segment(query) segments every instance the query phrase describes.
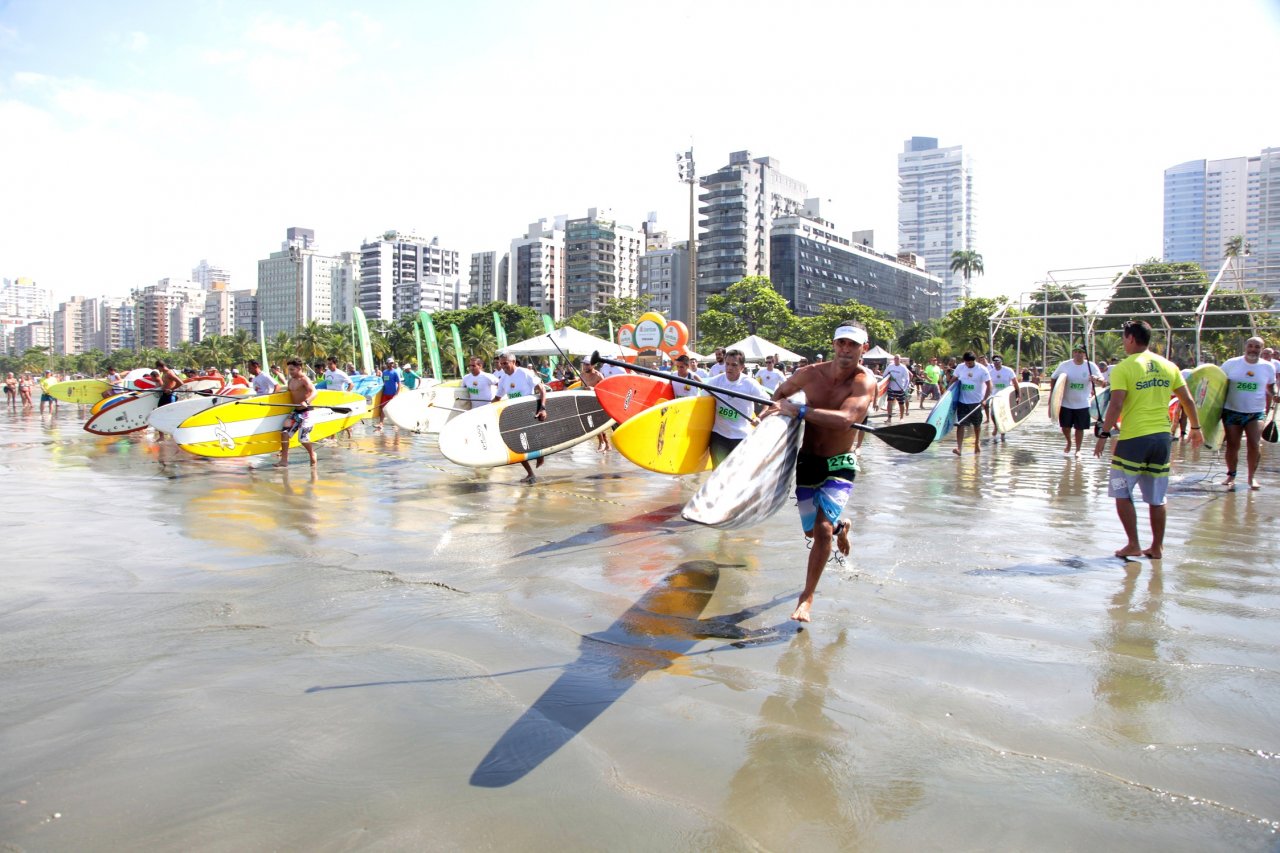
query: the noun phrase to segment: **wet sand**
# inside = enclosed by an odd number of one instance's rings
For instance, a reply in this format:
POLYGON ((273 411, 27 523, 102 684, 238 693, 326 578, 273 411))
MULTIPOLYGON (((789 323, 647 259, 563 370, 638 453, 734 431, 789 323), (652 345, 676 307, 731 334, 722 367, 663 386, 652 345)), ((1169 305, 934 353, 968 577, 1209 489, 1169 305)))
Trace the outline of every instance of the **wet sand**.
POLYGON ((300 452, 286 472, 244 462, 200 461, 145 436, 106 440, 83 432, 74 406, 53 419, 0 413, 5 569, 0 591, 0 850, 743 850, 1275 850, 1280 824, 1280 598, 1277 594, 1280 466, 1264 458, 1263 492, 1223 492, 1220 457, 1177 447, 1165 560, 1128 563, 1107 556, 1123 542, 1099 459, 1065 460, 1042 408, 1004 443, 957 459, 949 440, 916 457, 896 453, 868 438, 854 497, 854 559, 824 576, 809 628, 789 622, 807 554, 792 509, 752 531, 693 528, 678 517, 696 482, 652 475, 585 445, 549 459, 534 487, 518 486, 519 467, 473 472, 450 465, 427 438, 357 427, 355 439, 324 442, 314 477, 300 452))

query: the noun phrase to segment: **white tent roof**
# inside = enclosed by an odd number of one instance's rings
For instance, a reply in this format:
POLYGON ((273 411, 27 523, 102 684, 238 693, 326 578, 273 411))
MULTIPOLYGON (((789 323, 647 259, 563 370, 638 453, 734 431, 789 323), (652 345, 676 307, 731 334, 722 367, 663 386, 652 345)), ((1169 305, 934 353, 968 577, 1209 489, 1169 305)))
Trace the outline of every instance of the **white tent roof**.
POLYGON ((738 349, 743 351, 747 361, 762 361, 767 357, 771 355, 783 361, 798 361, 801 356, 756 335, 751 335, 746 338, 728 346, 724 349, 738 349))
POLYGON ((862 356, 864 360, 888 360, 894 358, 892 354, 877 345, 862 356))
POLYGON ((608 357, 617 357, 621 355, 636 355, 637 351, 588 334, 566 325, 549 334, 544 334, 509 346, 503 351, 519 356, 550 356, 555 355, 588 356, 597 351, 608 357))

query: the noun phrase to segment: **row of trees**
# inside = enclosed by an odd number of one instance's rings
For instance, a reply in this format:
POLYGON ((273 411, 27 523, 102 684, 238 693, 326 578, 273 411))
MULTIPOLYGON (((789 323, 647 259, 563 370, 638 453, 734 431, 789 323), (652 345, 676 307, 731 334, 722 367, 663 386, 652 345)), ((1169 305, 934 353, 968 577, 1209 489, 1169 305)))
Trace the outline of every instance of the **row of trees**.
MULTIPOLYGON (((1023 311, 1011 306, 1006 298, 971 298, 940 319, 905 325, 884 313, 851 300, 841 305, 823 305, 817 317, 797 317, 767 277, 748 277, 708 300, 708 310, 699 316, 697 350, 705 353, 754 333, 807 357, 830 353, 830 332, 844 320, 855 319, 865 324, 874 343, 917 360, 955 356, 966 350, 986 351, 993 346, 1010 363, 1053 363, 1069 357, 1072 346, 1085 341, 1086 316, 1099 306, 1090 304, 1084 288, 1068 285, 1043 285, 1023 311), (990 341, 990 317, 1002 308, 1008 320, 990 341)), ((1152 259, 1121 280, 1092 323, 1091 355, 1098 359, 1123 355, 1119 332, 1121 322, 1132 317, 1147 320, 1160 333, 1162 311, 1174 332, 1171 339, 1159 333, 1154 346, 1186 364, 1194 360, 1196 319, 1194 313, 1210 282, 1197 264, 1168 264, 1152 259)), ((165 359, 181 367, 228 367, 258 357, 260 344, 243 329, 236 334, 183 343, 173 351, 151 350, 57 356, 40 347, 0 359, 0 370, 38 372, 46 369, 100 376, 108 366, 125 368, 165 359)), ((458 374, 470 354, 492 359, 498 348, 492 314, 498 313, 510 342, 523 340, 544 333, 541 317, 534 309, 497 302, 482 306, 433 314, 446 372, 458 374), (449 325, 460 327, 463 353, 455 352, 449 325)), ((1256 313, 1270 307, 1270 297, 1250 292, 1233 292, 1214 297, 1211 316, 1201 337, 1202 350, 1221 359, 1237 354, 1252 320, 1261 334, 1276 334, 1280 327, 1270 313, 1256 313)), ((359 365, 352 326, 311 323, 291 335, 281 332, 267 342, 267 357, 275 366, 296 355, 311 364, 330 356, 359 365)), ((371 349, 378 364, 391 355, 401 362, 417 361, 413 315, 395 321, 379 320, 370 322, 371 349)), ((559 323, 602 337, 639 317, 649 307, 646 299, 627 298, 610 301, 601 311, 575 314, 559 323)), ((982 256, 957 252, 952 265, 967 278, 982 271, 982 256)))

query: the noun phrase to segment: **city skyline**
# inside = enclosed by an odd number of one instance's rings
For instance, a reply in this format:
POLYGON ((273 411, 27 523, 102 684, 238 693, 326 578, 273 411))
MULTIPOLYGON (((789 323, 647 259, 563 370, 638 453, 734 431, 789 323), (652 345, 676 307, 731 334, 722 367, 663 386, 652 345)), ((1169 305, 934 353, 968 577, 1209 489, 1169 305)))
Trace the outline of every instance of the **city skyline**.
POLYGON ((921 2, 866 9, 816 3, 782 14, 761 3, 652 4, 632 10, 570 2, 556 13, 492 2, 439 10, 364 3, 359 13, 334 2, 283 3, 267 14, 238 1, 193 8, 178 21, 152 1, 116 8, 73 2, 55 8, 21 0, 0 4, 0 123, 14 131, 0 137, 0 275, 33 279, 61 300, 77 292, 118 296, 207 260, 229 269, 235 287, 249 286, 287 227, 310 227, 325 253, 352 251, 388 229, 438 238, 463 254, 505 249, 533 220, 600 207, 637 229, 651 210, 674 242, 686 237, 687 187, 677 180, 674 154, 693 145, 700 175, 722 168, 735 150, 778 159, 847 231, 873 230, 879 252, 897 248, 897 153, 911 136, 930 136, 973 153, 981 165, 981 251, 987 272, 972 283, 977 296, 1029 290, 1048 270, 1128 262, 1162 254, 1162 170, 1190 159, 1231 157, 1276 143, 1280 133, 1262 95, 1280 17, 1274 3, 1232 0, 1215 13, 1234 43, 1231 68, 1181 58, 1182 22, 1200 11, 1190 2, 1146 6, 1089 2, 1064 10, 921 2), (771 24, 758 63, 716 61, 715 47, 757 44, 761 16, 771 24), (1220 122, 1178 123, 1188 101, 1213 102, 1220 122))

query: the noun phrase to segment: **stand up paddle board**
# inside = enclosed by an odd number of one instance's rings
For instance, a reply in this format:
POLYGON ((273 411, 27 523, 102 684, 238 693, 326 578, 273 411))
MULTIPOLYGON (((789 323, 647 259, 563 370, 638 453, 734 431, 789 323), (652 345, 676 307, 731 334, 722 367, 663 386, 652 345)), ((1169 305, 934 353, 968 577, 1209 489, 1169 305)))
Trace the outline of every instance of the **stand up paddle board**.
POLYGON ((55 399, 63 402, 80 405, 91 405, 103 399, 103 395, 112 390, 112 385, 106 381, 95 379, 82 379, 59 382, 49 385, 44 392, 55 399))
POLYGON ((642 468, 659 473, 677 475, 706 471, 710 464, 709 443, 715 416, 715 400, 708 396, 682 398, 660 403, 638 414, 616 427, 611 438, 612 445, 625 458, 642 468))
POLYGON ((84 430, 97 435, 120 435, 145 429, 148 425, 147 418, 157 407, 159 400, 159 394, 155 392, 129 392, 105 400, 102 408, 97 410, 84 425, 84 430))
POLYGON ((1040 391, 1028 383, 1021 385, 1016 396, 1012 387, 1005 388, 992 397, 990 404, 990 414, 998 432, 1006 433, 1014 429, 1029 417, 1039 403, 1040 391))
POLYGON ((458 416, 446 425, 439 435, 439 448, 443 455, 456 464, 471 467, 492 467, 511 464, 544 456, 569 448, 602 432, 614 423, 605 413, 593 391, 567 391, 548 395, 546 399, 546 420, 536 419, 536 397, 523 397, 512 400, 505 399, 458 416))
POLYGON ((1048 411, 1049 419, 1055 424, 1059 423, 1059 416, 1065 394, 1067 387, 1067 378, 1064 374, 1058 376, 1052 385, 1048 401, 1048 411))
POLYGON ((622 424, 630 418, 658 404, 675 398, 674 390, 670 381, 642 374, 619 374, 602 379, 593 389, 605 413, 617 423, 622 424))
MULTIPOLYGON (((716 469, 682 510, 682 516, 689 521, 723 529, 731 529, 755 525, 771 516, 792 498, 795 465, 803 434, 803 422, 786 415, 773 415, 761 420, 759 425, 716 469)), ((804 394, 798 393, 789 399, 798 405, 804 402, 804 394)))
POLYGON ((935 428, 936 434, 935 441, 939 441, 954 429, 956 422, 956 403, 958 399, 958 390, 959 382, 952 384, 942 395, 931 411, 926 422, 935 428))
POLYGON ((444 425, 458 415, 466 412, 470 406, 467 390, 455 381, 411 390, 402 389, 392 400, 383 407, 383 412, 398 428, 417 433, 439 433, 444 425))
POLYGON ((1215 450, 1222 439, 1221 416, 1229 385, 1228 377, 1219 366, 1212 364, 1205 364, 1194 369, 1187 381, 1188 389, 1197 409, 1204 445, 1215 450))
POLYGON ((214 394, 206 396, 195 396, 175 402, 167 406, 155 408, 147 417, 147 424, 161 433, 171 434, 187 419, 204 410, 229 403, 240 397, 246 396, 250 390, 244 386, 233 385, 222 388, 214 394))
MULTIPOLYGON (((186 419, 172 433, 174 440, 185 450, 197 455, 222 458, 251 456, 280 451, 280 432, 286 419, 296 408, 288 391, 244 399, 238 399, 203 410, 186 419)), ((341 407, 349 411, 336 412, 329 408, 315 408, 308 415, 313 443, 335 434, 355 424, 368 415, 368 404, 364 397, 356 393, 326 390, 317 393, 311 405, 318 407, 341 407)), ((298 447, 298 437, 295 433, 290 440, 290 447, 298 447)))

